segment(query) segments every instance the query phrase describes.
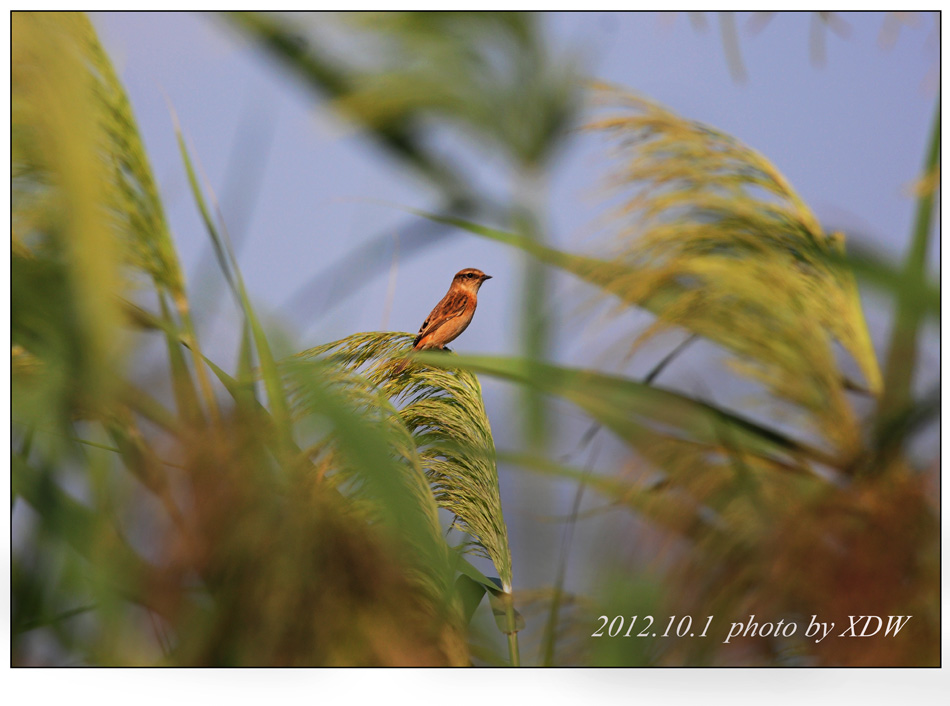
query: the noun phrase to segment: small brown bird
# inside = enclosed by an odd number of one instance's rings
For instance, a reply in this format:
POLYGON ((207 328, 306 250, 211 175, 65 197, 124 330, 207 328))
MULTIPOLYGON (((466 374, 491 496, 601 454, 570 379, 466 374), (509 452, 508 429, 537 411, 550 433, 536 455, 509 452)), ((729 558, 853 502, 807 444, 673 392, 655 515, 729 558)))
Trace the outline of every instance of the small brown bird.
MULTIPOLYGON (((454 340, 467 328, 473 317, 477 304, 477 293, 482 283, 492 278, 476 268, 466 268, 456 274, 447 293, 433 309, 422 325, 411 349, 415 351, 438 349, 446 349, 446 344, 454 340)), ((408 365, 408 361, 403 361, 394 369, 394 374, 399 374, 408 365)))

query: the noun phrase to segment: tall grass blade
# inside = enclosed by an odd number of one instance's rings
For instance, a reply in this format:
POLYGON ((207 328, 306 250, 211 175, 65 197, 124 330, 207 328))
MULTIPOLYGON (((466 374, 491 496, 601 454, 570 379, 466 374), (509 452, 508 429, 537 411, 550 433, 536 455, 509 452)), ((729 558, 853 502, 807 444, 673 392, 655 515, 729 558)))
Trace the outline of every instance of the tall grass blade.
POLYGON ((448 359, 432 353, 421 353, 416 357, 427 365, 466 369, 534 387, 545 393, 560 396, 576 404, 630 444, 648 443, 656 437, 656 429, 671 430, 691 440, 714 447, 720 446, 721 430, 726 428, 733 439, 745 452, 769 459, 794 469, 805 470, 807 460, 832 465, 838 461, 832 454, 799 441, 740 416, 668 390, 591 370, 575 369, 511 358, 479 356, 454 356, 448 359))
POLYGON ((499 573, 505 590, 511 591, 511 559, 507 531, 502 512, 492 434, 477 378, 466 372, 451 372, 438 368, 410 367, 394 376, 394 361, 407 352, 412 339, 410 334, 380 332, 357 334, 298 354, 299 358, 324 360, 348 371, 359 371, 369 384, 387 399, 399 404, 398 417, 410 434, 436 502, 456 515, 455 525, 472 538, 471 549, 491 560, 499 573))
POLYGON ((935 195, 939 185, 940 132, 940 98, 938 95, 930 136, 926 150, 922 178, 924 189, 917 200, 910 247, 904 264, 900 288, 897 292, 896 300, 897 306, 887 356, 884 375, 884 393, 881 399, 878 413, 879 427, 887 424, 889 415, 898 414, 911 402, 911 389, 916 367, 919 329, 924 315, 923 309, 914 299, 915 290, 928 279, 927 266, 927 256, 935 208, 935 195))
MULTIPOLYGON (((60 409, 46 409, 52 419, 69 412, 64 408, 79 402, 88 412, 107 405, 116 391, 116 374, 123 359, 117 332, 122 317, 113 295, 123 284, 120 269, 121 255, 106 208, 114 184, 99 151, 104 138, 101 108, 89 99, 95 78, 85 62, 83 37, 85 18, 75 13, 39 13, 17 12, 12 14, 12 222, 14 250, 35 259, 35 266, 62 268, 61 301, 56 301, 41 289, 14 291, 13 301, 44 309, 51 321, 67 312, 71 324, 63 329, 41 327, 39 320, 29 322, 30 330, 13 329, 13 339, 52 368, 70 372, 58 379, 63 386, 46 399, 60 409), (82 358, 71 355, 76 350, 86 351, 82 358)), ((17 266, 27 267, 26 256, 16 260, 17 266)), ((14 313, 13 324, 28 323, 14 313)))
POLYGON ((216 226, 207 206, 181 131, 175 127, 179 146, 193 195, 220 260, 221 267, 225 273, 229 272, 228 281, 233 286, 247 324, 250 328, 261 370, 261 374, 275 425, 275 431, 282 446, 288 451, 293 445, 291 425, 287 403, 277 366, 264 331, 252 307, 241 274, 231 255, 231 248, 216 226))

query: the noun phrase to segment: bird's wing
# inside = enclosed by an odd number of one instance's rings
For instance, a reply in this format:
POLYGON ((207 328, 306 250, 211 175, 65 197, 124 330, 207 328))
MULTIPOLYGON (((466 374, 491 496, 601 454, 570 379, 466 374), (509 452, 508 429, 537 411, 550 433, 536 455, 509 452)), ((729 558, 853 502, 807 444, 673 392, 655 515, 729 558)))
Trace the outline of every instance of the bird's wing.
POLYGON ((421 340, 434 332, 451 320, 460 316, 465 312, 469 297, 465 292, 449 292, 435 307, 422 325, 417 336, 414 341, 413 347, 418 346, 421 340))

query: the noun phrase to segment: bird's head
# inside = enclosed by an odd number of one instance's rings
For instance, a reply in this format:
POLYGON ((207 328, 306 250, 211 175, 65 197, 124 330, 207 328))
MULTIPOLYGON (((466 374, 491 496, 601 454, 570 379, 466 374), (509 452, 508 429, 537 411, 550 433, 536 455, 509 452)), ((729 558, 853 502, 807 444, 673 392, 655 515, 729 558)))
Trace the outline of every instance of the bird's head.
POLYGON ((475 268, 467 268, 460 271, 454 276, 453 283, 453 287, 459 287, 473 292, 477 292, 482 283, 492 277, 475 268))

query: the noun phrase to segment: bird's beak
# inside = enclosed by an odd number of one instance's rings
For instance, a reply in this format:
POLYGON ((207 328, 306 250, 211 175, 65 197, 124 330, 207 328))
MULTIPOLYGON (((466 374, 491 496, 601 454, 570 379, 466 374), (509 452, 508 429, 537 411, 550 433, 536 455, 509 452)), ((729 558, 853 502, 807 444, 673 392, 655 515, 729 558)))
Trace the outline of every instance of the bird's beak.
POLYGON ((492 278, 492 276, 486 275, 482 275, 482 281, 484 281, 492 278))

